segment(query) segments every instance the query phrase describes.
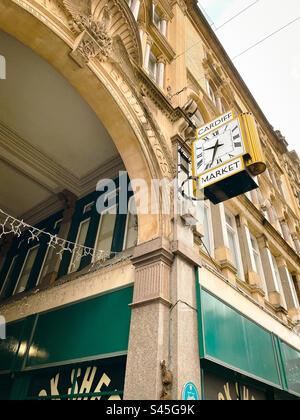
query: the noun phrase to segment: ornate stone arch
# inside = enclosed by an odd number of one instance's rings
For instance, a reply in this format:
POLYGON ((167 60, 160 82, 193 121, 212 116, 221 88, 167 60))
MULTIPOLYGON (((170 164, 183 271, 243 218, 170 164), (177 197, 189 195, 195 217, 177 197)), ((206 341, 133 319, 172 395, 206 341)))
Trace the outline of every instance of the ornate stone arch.
MULTIPOLYGON (((72 84, 91 107, 105 126, 117 148, 131 179, 144 179, 149 187, 152 179, 173 178, 172 157, 165 140, 154 122, 139 90, 139 82, 136 75, 135 66, 139 65, 140 60, 139 51, 128 53, 120 33, 116 30, 112 39, 112 50, 111 55, 100 57, 101 53, 87 57, 85 64, 80 66, 70 55, 70 51, 76 51, 79 41, 70 27, 70 22, 62 0, 33 1, 25 0, 3 0, 0 5, 0 28, 28 46, 41 56, 55 68, 72 84)), ((156 215, 139 215, 139 244, 160 236, 168 236, 170 232, 170 225, 162 214, 156 215)), ((135 28, 133 34, 137 34, 139 40, 136 22, 132 22, 130 11, 124 13, 125 5, 121 7, 121 0, 109 1, 109 6, 114 16, 120 15, 120 20, 127 18, 127 28, 135 28)), ((90 34, 87 30, 83 29, 83 37, 90 34)), ((103 4, 102 13, 105 6, 105 0, 97 2, 103 4)), ((101 29, 106 30, 107 26, 103 25, 101 29)))

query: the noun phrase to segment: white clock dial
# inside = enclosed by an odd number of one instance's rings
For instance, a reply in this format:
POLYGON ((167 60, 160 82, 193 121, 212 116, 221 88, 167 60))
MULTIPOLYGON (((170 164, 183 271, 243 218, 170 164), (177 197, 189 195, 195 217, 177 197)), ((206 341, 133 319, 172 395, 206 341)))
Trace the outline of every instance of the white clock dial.
POLYGON ((220 128, 193 143, 194 151, 195 170, 196 176, 200 174, 223 164, 237 157, 242 155, 246 152, 239 119, 237 118, 220 127, 220 128))

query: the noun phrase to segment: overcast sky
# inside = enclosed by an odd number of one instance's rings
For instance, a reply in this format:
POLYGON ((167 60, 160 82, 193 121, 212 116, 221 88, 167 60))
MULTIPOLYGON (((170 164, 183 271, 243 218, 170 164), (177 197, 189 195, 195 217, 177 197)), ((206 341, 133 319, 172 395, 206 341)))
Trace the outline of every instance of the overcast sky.
MULTIPOLYGON (((234 63, 271 125, 282 132, 289 144, 289 150, 296 150, 300 158, 300 24, 300 19, 293 24, 235 60, 234 63)), ((249 47, 294 19, 300 16, 300 0, 258 0, 256 4, 222 28, 215 31, 231 59, 249 47)), ((199 5, 204 9, 215 29, 249 5, 256 2, 254 0, 200 0, 199 5)))

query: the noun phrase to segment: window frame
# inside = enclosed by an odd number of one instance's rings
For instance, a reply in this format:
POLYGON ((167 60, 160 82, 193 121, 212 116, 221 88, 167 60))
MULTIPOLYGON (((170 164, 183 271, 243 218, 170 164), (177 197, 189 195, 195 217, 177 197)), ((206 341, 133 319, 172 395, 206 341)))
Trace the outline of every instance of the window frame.
MULTIPOLYGON (((97 250, 97 245, 99 238, 100 233, 103 221, 103 216, 109 213, 110 213, 111 210, 114 209, 116 210, 115 217, 116 215, 115 221, 114 230, 113 230, 111 247, 109 252, 111 252, 112 247, 114 238, 114 234, 116 226, 117 218, 118 214, 117 209, 118 209, 118 204, 116 204, 106 209, 101 213, 98 226, 97 232, 94 245, 95 252, 93 254, 91 263, 92 262, 93 263, 97 262, 96 258, 97 250)), ((113 190, 116 191, 118 190, 113 190)))
POLYGON ((19 254, 16 254, 12 259, 8 270, 6 275, 2 286, 0 292, 0 297, 4 293, 7 286, 8 281, 10 276, 14 270, 15 266, 15 264, 19 256, 19 254))
MULTIPOLYGON (((130 197, 128 203, 128 210, 126 218, 126 222, 125 226, 124 237, 122 251, 126 251, 124 250, 129 249, 131 248, 126 247, 128 231, 130 216, 136 217, 137 219, 137 215, 134 215, 129 212, 130 205, 130 201, 135 199, 134 195, 130 197)), ((138 240, 138 234, 137 236, 137 242, 138 240)))
MULTIPOLYGON (((85 240, 85 243, 81 246, 85 246, 85 245, 87 238, 89 227, 90 227, 91 217, 87 217, 87 218, 81 221, 79 225, 76 237, 75 244, 78 244, 78 241, 81 230, 82 225, 88 222, 90 222, 89 223, 85 240)), ((81 261, 83 256, 81 256, 80 262, 78 267, 76 270, 72 271, 71 270, 75 256, 76 250, 76 246, 73 250, 71 259, 69 265, 67 274, 71 274, 75 273, 80 269, 81 261)), ((81 245, 80 243, 79 245, 81 245)))
POLYGON ((157 83, 158 73, 158 59, 156 55, 154 54, 152 50, 150 50, 149 58, 148 69, 148 73, 150 78, 156 83, 157 83), (152 71, 150 69, 151 62, 154 63, 154 58, 155 60, 155 70, 153 74, 152 71))
POLYGON ((226 237, 228 247, 232 253, 233 254, 233 258, 234 264, 237 264, 237 266, 234 265, 237 270, 237 275, 240 279, 244 279, 244 273, 242 261, 241 251, 240 247, 238 234, 237 225, 235 217, 228 209, 224 208, 225 224, 225 228, 227 239, 226 237), (228 231, 233 235, 235 251, 235 255, 232 251, 230 247, 228 231), (229 217, 232 222, 231 226, 227 221, 227 217, 229 217), (235 257, 236 255, 236 260, 235 262, 235 257))
POLYGON ((255 272, 259 275, 263 285, 265 293, 267 290, 265 276, 262 261, 259 247, 257 239, 250 231, 250 238, 251 246, 250 251, 253 257, 253 259, 255 266, 255 272), (255 258, 258 258, 258 268, 257 265, 257 259, 255 258), (253 243, 254 241, 254 245, 253 247, 253 243))
POLYGON ((30 276, 31 273, 36 259, 38 255, 38 251, 40 247, 40 244, 38 244, 28 249, 24 260, 19 273, 18 278, 13 291, 12 294, 12 296, 14 296, 22 292, 15 293, 19 285, 20 281, 20 280, 23 274, 25 266, 26 266, 30 253, 37 249, 37 252, 32 266, 30 271, 26 285, 26 286, 23 292, 26 291, 26 287, 27 287, 30 276))

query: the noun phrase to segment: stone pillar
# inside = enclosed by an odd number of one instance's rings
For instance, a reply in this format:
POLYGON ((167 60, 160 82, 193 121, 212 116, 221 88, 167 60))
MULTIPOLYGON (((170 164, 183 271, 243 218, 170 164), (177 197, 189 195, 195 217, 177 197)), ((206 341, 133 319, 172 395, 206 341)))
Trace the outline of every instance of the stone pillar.
POLYGON ((259 208, 260 204, 259 205, 259 200, 257 190, 255 189, 256 190, 252 190, 250 193, 253 204, 258 208, 259 208))
POLYGON ((269 200, 266 200, 264 205, 262 206, 262 210, 266 212, 267 212, 269 218, 269 222, 274 226, 276 225, 276 222, 274 214, 272 208, 272 206, 269 200))
MULTIPOLYGON (((63 239, 67 239, 71 223, 72 217, 75 211, 76 203, 78 199, 73 193, 67 190, 65 190, 57 195, 64 206, 63 219, 57 236, 63 239)), ((61 261, 59 255, 54 251, 51 261, 49 265, 48 273, 40 280, 39 287, 42 288, 46 287, 54 283, 57 278, 59 268, 61 261)))
POLYGON ((261 205, 262 207, 262 204, 264 201, 263 195, 262 194, 260 188, 259 188, 255 191, 257 191, 257 195, 260 207, 261 205))
POLYGON ((291 240, 289 227, 288 226, 284 218, 283 218, 279 220, 279 222, 281 226, 284 238, 287 243, 291 244, 291 240))
POLYGON ((149 67, 149 62, 151 50, 152 40, 148 37, 146 45, 144 61, 144 67, 147 71, 149 67))
POLYGON ((133 0, 131 7, 131 10, 136 21, 138 18, 140 6, 140 0, 133 0))
POLYGON ((185 384, 192 381, 196 386, 200 395, 201 383, 199 352, 198 327, 197 298, 196 291, 195 267, 201 267, 202 263, 200 257, 193 252, 193 233, 191 229, 185 226, 178 216, 174 223, 174 241, 171 246, 175 256, 172 268, 171 277, 171 287, 172 307, 170 313, 170 367, 173 374, 172 400, 181 400, 182 391, 185 384))
POLYGON ((269 171, 269 172, 271 180, 274 186, 278 189, 279 189, 277 183, 275 176, 272 170, 269 171))
POLYGON ((161 21, 161 32, 166 38, 167 34, 167 20, 164 16, 163 19, 161 21))
POLYGON ((135 281, 133 302, 131 306, 132 310, 125 384, 124 399, 129 400, 159 400, 162 392, 162 382, 160 362, 165 359, 168 367, 169 355, 169 314, 171 305, 170 288, 170 275, 173 258, 169 242, 161 237, 150 242, 142 244, 136 247, 132 261, 135 268, 135 281))
POLYGON ((216 105, 219 112, 221 114, 223 113, 222 104, 221 97, 217 96, 216 99, 216 105))
POLYGON ((163 56, 158 58, 157 82, 158 86, 162 89, 164 88, 164 84, 165 68, 166 62, 163 56))
POLYGON ((226 226, 226 222, 223 203, 216 205, 211 205, 211 212, 213 223, 214 240, 215 248, 215 257, 216 261, 220 264, 223 275, 235 284, 236 278, 237 270, 234 266, 234 259, 227 240, 226 226))
POLYGON ((294 233, 292 236, 292 238, 294 242, 297 254, 299 254, 300 256, 300 243, 297 233, 294 233))
MULTIPOLYGON (((172 81, 172 91, 175 93, 180 91, 188 85, 186 67, 186 54, 183 53, 186 51, 186 25, 185 21, 186 17, 187 9, 185 2, 177 0, 173 2, 173 8, 172 10, 174 15, 172 19, 168 24, 168 35, 169 39, 172 39, 172 46, 178 57, 174 60, 173 60, 168 68, 168 72, 167 76, 168 84, 172 81)), ((187 91, 183 91, 180 95, 175 95, 172 99, 172 104, 175 109, 178 106, 183 107, 186 103, 188 98, 187 95, 187 91)))
POLYGON ((256 266, 253 253, 252 246, 251 237, 246 218, 240 215, 238 218, 238 232, 239 240, 241 251, 243 258, 242 258, 245 277, 248 283, 253 289, 253 293, 255 298, 262 304, 264 303, 264 299, 265 293, 263 290, 263 279, 260 278, 260 276, 256 270, 256 266))
POLYGON ((140 37, 142 46, 143 46, 143 40, 145 29, 144 23, 143 22, 139 22, 138 25, 140 37))

